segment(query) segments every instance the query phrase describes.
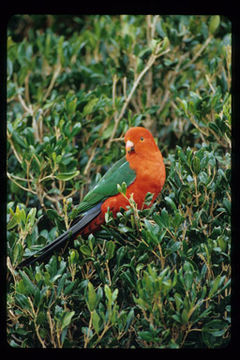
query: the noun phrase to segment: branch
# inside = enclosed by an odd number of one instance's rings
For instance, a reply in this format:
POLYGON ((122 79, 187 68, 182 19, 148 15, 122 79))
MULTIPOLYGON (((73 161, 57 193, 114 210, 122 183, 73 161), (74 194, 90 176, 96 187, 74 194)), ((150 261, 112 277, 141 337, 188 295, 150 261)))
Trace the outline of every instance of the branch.
POLYGON ((117 130, 118 125, 124 114, 135 91, 144 75, 145 75, 152 66, 157 58, 169 52, 170 50, 169 48, 162 52, 158 53, 160 49, 160 45, 162 45, 162 43, 160 43, 157 47, 155 51, 150 57, 145 67, 139 75, 134 83, 132 88, 126 100, 125 101, 120 113, 118 117, 116 118, 114 127, 112 133, 112 134, 106 146, 107 150, 109 148, 117 130))
POLYGON ((61 65, 59 61, 58 65, 57 65, 52 77, 50 84, 45 95, 43 99, 43 101, 47 101, 46 100, 51 92, 54 86, 56 80, 58 76, 61 71, 61 65))
MULTIPOLYGON (((7 173, 7 177, 14 183, 19 187, 25 191, 30 192, 35 195, 37 194, 36 192, 19 184, 13 177, 15 177, 15 176, 11 174, 8 171, 7 173)), ((25 180, 26 182, 28 181, 26 180, 25 180)), ((21 181, 23 181, 22 179, 21 181)))
POLYGON ((189 67, 192 63, 193 64, 196 60, 201 54, 208 45, 211 40, 212 40, 212 36, 209 36, 203 45, 195 55, 190 62, 185 65, 181 70, 182 71, 189 67))

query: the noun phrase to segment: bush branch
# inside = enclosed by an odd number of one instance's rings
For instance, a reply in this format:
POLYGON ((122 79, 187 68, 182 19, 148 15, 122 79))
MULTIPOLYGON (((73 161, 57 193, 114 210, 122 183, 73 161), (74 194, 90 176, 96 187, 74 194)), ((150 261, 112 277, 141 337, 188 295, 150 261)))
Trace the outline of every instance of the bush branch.
POLYGON ((152 66, 158 57, 162 56, 171 50, 169 48, 164 51, 160 53, 158 53, 159 46, 156 50, 150 57, 145 67, 142 71, 138 76, 134 83, 132 88, 129 94, 124 103, 120 113, 118 117, 116 118, 112 134, 106 146, 108 148, 109 148, 113 138, 114 138, 116 132, 120 121, 124 115, 125 112, 134 93, 144 75, 145 75, 152 66))

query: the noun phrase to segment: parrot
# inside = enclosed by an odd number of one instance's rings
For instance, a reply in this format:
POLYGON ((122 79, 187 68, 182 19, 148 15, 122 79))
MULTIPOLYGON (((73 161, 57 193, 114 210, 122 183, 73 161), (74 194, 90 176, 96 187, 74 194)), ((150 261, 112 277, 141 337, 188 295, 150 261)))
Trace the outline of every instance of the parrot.
POLYGON ((152 206, 152 205, 164 186, 166 175, 165 167, 162 155, 150 131, 142 126, 128 128, 124 138, 126 154, 111 167, 97 183, 84 197, 82 201, 77 207, 78 212, 82 217, 66 231, 45 247, 23 261, 18 265, 18 269, 34 264, 36 261, 41 262, 50 256, 56 250, 63 247, 66 243, 77 238, 78 235, 85 236, 100 229, 101 225, 105 223, 105 215, 107 211, 111 211, 114 218, 121 208, 127 211, 129 204, 129 200, 131 195, 139 210, 152 206), (126 185, 126 191, 125 195, 119 191, 118 185, 122 185, 124 181, 126 185), (152 194, 151 203, 145 204, 145 198, 148 193, 152 194))

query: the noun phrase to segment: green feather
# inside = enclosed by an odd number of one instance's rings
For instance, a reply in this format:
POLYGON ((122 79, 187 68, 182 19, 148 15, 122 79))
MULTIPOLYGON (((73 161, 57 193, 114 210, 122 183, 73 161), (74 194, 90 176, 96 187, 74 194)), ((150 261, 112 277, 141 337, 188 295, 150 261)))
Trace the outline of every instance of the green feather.
POLYGON ((100 180, 95 186, 94 188, 87 193, 83 200, 77 208, 78 212, 84 212, 88 210, 98 203, 107 199, 108 197, 116 195, 118 192, 117 188, 117 184, 121 185, 124 181, 128 186, 133 183, 136 177, 135 171, 131 169, 128 162, 124 156, 111 167, 100 180))

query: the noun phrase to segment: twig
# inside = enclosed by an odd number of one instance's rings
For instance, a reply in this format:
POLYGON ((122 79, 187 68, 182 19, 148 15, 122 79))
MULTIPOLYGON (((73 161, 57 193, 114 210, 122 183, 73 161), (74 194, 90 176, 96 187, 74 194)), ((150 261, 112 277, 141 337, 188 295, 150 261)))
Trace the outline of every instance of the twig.
POLYGON ((34 130, 34 135, 37 142, 40 142, 39 131, 38 124, 35 117, 34 113, 32 111, 32 126, 34 130))
POLYGON ((169 48, 159 54, 156 53, 151 55, 145 67, 142 71, 138 76, 134 83, 132 88, 124 104, 118 117, 116 118, 112 134, 106 146, 106 148, 109 148, 113 138, 114 138, 115 134, 117 130, 118 125, 124 114, 133 95, 140 82, 143 77, 151 67, 154 63, 157 58, 165 54, 171 50, 169 48))
POLYGON ((127 78, 125 75, 122 81, 123 83, 123 94, 125 101, 127 98, 127 78))
POLYGON ((151 25, 151 16, 153 15, 147 15, 146 17, 147 27, 146 29, 147 41, 149 47, 151 40, 152 37, 151 36, 152 23, 151 25))
POLYGON ((109 321, 108 321, 105 326, 102 332, 98 337, 98 338, 95 343, 95 346, 100 342, 102 338, 105 334, 111 327, 112 325, 109 324, 109 321))
POLYGON ((159 15, 155 15, 153 18, 153 21, 151 31, 151 38, 153 39, 155 34, 156 24, 159 17, 159 15))
POLYGON ((56 347, 57 349, 56 343, 54 337, 54 328, 53 323, 51 318, 50 309, 48 309, 47 314, 48 321, 50 329, 51 341, 55 349, 56 347))
MULTIPOLYGON (((7 175, 9 179, 13 182, 19 187, 25 191, 33 193, 34 195, 38 194, 36 192, 28 188, 26 188, 18 183, 18 182, 15 181, 10 173, 7 172, 7 175)), ((25 181, 27 181, 26 179, 25 181)))
POLYGON ((28 297, 28 300, 32 309, 32 314, 29 315, 32 315, 35 328, 38 339, 40 342, 43 348, 46 348, 46 346, 40 335, 39 330, 39 326, 41 325, 37 325, 37 316, 39 308, 37 311, 35 311, 32 301, 30 297, 28 297))
POLYGON ((111 276, 108 264, 108 259, 106 262, 106 266, 108 281, 109 281, 109 285, 110 287, 112 283, 111 280, 111 276))
POLYGON ((26 182, 29 181, 34 181, 29 179, 30 180, 28 180, 24 178, 22 178, 18 176, 11 174, 7 172, 7 175, 10 179, 12 177, 18 180, 26 182))
POLYGON ((27 103, 30 103, 30 99, 29 88, 29 77, 31 73, 29 70, 25 79, 25 97, 27 101, 27 103))
POLYGON ((116 91, 116 86, 118 79, 116 74, 114 74, 113 78, 112 93, 112 101, 114 109, 115 109, 115 105, 116 91))
POLYGON ((92 150, 92 152, 87 164, 84 170, 83 174, 86 175, 87 175, 89 168, 93 159, 95 155, 96 149, 96 144, 95 146, 92 150))
MULTIPOLYGON (((147 75, 146 77, 147 77, 145 84, 146 86, 146 108, 150 108, 151 104, 152 96, 152 70, 150 70, 147 75)), ((151 40, 153 39, 154 30, 155 30, 153 25, 151 22, 151 15, 147 15, 146 20, 147 18, 147 43, 150 48, 151 44, 151 40)), ((147 127, 151 127, 152 120, 150 115, 148 112, 146 116, 145 126, 147 127)))
POLYGON ((25 111, 31 115, 32 115, 32 113, 30 109, 26 104, 23 99, 20 93, 18 93, 18 98, 21 104, 25 111))
POLYGON ((46 100, 48 97, 54 86, 56 80, 61 70, 61 66, 60 61, 57 65, 52 77, 50 84, 45 95, 43 99, 43 101, 47 101, 46 100))
POLYGON ((181 70, 181 71, 186 69, 187 68, 196 61, 197 57, 198 58, 208 45, 211 40, 212 40, 212 36, 210 35, 207 39, 203 45, 195 55, 190 62, 185 65, 181 70))
POLYGON ((167 102, 169 95, 170 92, 169 89, 166 89, 163 99, 159 108, 157 111, 157 115, 161 112, 164 107, 166 102, 167 102))
POLYGON ((205 74, 206 79, 213 93, 215 93, 215 89, 214 89, 213 85, 212 85, 208 75, 209 74, 205 74))
POLYGON ((120 138, 115 138, 110 141, 113 142, 124 141, 124 137, 118 137, 120 138))
POLYGON ((200 138, 201 136, 202 141, 208 144, 207 138, 206 140, 203 135, 207 136, 205 137, 209 136, 209 133, 204 131, 201 127, 200 129, 200 127, 194 119, 193 116, 190 115, 189 118, 190 122, 199 130, 200 138))
POLYGON ((183 61, 188 55, 188 53, 185 53, 185 54, 181 56, 176 67, 176 69, 168 74, 165 83, 165 92, 159 108, 157 111, 157 115, 161 112, 169 98, 170 90, 169 90, 177 75, 179 75, 183 69, 179 70, 181 65, 183 61))

